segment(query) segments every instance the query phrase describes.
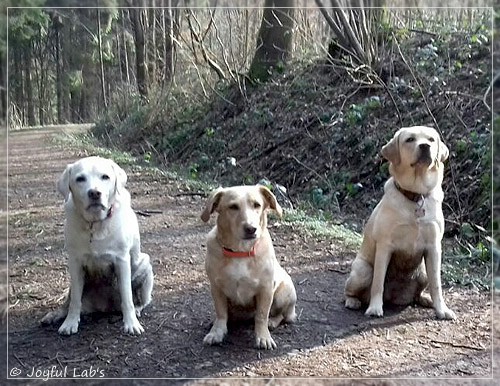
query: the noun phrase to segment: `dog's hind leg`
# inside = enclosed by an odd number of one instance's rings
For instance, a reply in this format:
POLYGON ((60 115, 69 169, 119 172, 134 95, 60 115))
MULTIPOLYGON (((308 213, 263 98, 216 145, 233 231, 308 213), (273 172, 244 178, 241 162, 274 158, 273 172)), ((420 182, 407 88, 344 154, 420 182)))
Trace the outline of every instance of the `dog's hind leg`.
POLYGON ((373 267, 364 260, 358 256, 351 265, 351 272, 345 284, 345 307, 351 309, 360 309, 362 305, 362 302, 368 302, 368 299, 363 299, 365 298, 371 283, 373 275, 373 267))
POLYGON ((61 307, 53 311, 47 313, 39 322, 43 325, 48 325, 55 324, 59 322, 67 316, 69 304, 69 298, 70 300, 69 293, 64 303, 61 307))
POLYGON ((152 268, 150 261, 149 255, 141 252, 142 261, 141 266, 141 280, 133 280, 132 284, 134 291, 134 300, 135 312, 138 317, 140 316, 142 311, 151 301, 151 297, 153 286, 154 278, 152 268))
POLYGON ((423 307, 429 308, 433 308, 433 302, 428 294, 424 294, 421 292, 426 288, 428 284, 428 280, 426 272, 425 263, 423 259, 422 262, 417 269, 415 273, 415 276, 417 284, 417 288, 415 296, 415 302, 423 307))
POLYGON ((270 316, 268 324, 269 328, 272 329, 276 328, 283 320, 288 323, 293 323, 296 317, 295 306, 297 299, 295 288, 291 279, 287 275, 287 279, 282 282, 275 291, 274 296, 273 303, 271 307, 270 316))

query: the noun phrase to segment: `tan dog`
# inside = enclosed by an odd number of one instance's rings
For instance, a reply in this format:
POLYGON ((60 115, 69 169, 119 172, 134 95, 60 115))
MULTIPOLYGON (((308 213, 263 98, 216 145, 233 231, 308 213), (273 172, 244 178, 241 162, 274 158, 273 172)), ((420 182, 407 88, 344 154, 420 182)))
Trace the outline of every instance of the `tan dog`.
POLYGON ((140 237, 137 218, 131 207, 131 197, 125 186, 127 178, 124 170, 111 160, 99 157, 87 157, 67 166, 58 181, 58 189, 65 199, 65 245, 69 255, 68 262, 70 277, 70 292, 64 305, 56 311, 49 312, 42 320, 42 324, 50 324, 66 318, 59 329, 59 333, 65 335, 75 334, 78 330, 81 313, 122 311, 124 331, 131 334, 141 334, 144 330, 137 318, 144 307, 150 303, 153 284, 153 273, 149 255, 140 251, 140 237))
POLYGON ((271 191, 263 186, 239 186, 227 188, 219 188, 212 193, 200 218, 206 223, 214 211, 218 211, 217 224, 207 236, 206 270, 210 283, 216 314, 216 318, 210 331, 204 338, 204 344, 220 344, 227 332, 227 322, 229 316, 237 315, 241 310, 250 311, 254 316, 256 340, 256 347, 267 349, 276 349, 276 344, 270 334, 269 329, 278 326, 282 320, 293 322, 295 317, 296 292, 290 277, 277 261, 269 232, 267 228, 267 209, 273 210, 281 216, 282 210, 271 191))
POLYGON ((443 298, 441 284, 441 245, 444 229, 444 217, 442 211, 443 192, 441 186, 443 178, 444 161, 448 158, 449 151, 434 128, 420 126, 399 129, 391 141, 382 148, 382 156, 390 162, 389 171, 392 177, 385 183, 383 197, 372 213, 364 229, 364 236, 361 248, 352 264, 350 275, 345 285, 346 308, 359 309, 362 303, 370 303, 365 314, 372 316, 383 316, 383 301, 405 306, 415 301, 425 306, 433 306, 439 319, 455 319, 455 314, 446 305, 443 298), (432 300, 421 294, 428 283, 432 300))

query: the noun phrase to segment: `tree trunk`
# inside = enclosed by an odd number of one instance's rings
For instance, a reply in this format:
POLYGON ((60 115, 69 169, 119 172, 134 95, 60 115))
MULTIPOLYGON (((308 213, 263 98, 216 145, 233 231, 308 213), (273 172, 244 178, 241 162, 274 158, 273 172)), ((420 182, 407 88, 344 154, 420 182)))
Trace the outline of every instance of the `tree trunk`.
POLYGON ((23 54, 24 60, 24 71, 25 85, 27 108, 27 113, 28 125, 32 126, 36 125, 35 110, 33 94, 32 76, 31 65, 31 47, 28 45, 24 50, 23 54))
POLYGON ((61 48, 61 40, 60 25, 55 25, 56 30, 55 34, 56 34, 55 54, 56 58, 56 89, 57 111, 57 123, 62 123, 64 119, 63 118, 64 115, 63 110, 63 100, 62 102, 63 94, 63 82, 62 78, 63 76, 62 71, 61 48))
POLYGON ((249 75, 251 79, 265 81, 270 77, 272 69, 280 71, 287 62, 293 49, 293 44, 294 12, 295 0, 266 0, 262 20, 257 39, 257 46, 254 57, 250 66, 249 75))
POLYGON ((122 71, 123 77, 122 81, 126 81, 127 85, 131 84, 130 83, 129 63, 128 56, 128 46, 126 38, 126 29, 125 22, 126 12, 123 10, 121 10, 122 32, 122 50, 120 64, 122 71))
POLYGON ((178 1, 167 0, 168 7, 162 9, 163 16, 162 19, 162 25, 164 33, 163 41, 164 45, 163 50, 164 57, 163 76, 163 82, 167 83, 172 79, 175 67, 175 52, 174 37, 177 37, 178 33, 178 24, 177 20, 178 16, 178 11, 176 8, 178 1))
POLYGON ((6 122, 7 110, 7 95, 6 93, 7 87, 5 75, 5 63, 6 63, 4 54, 0 52, 0 122, 6 122))
POLYGON ((13 50, 14 64, 12 67, 13 70, 9 80, 9 89, 13 90, 14 97, 12 102, 10 99, 10 104, 14 104, 19 114, 20 123, 23 125, 25 124, 24 116, 24 80, 22 72, 22 50, 18 47, 13 47, 12 50, 13 50))
POLYGON ((136 62, 137 82, 138 90, 144 101, 147 101, 148 95, 148 77, 146 61, 146 47, 144 35, 145 33, 145 26, 146 10, 138 8, 130 8, 129 13, 132 26, 134 33, 134 37, 136 52, 136 62))
MULTIPOLYGON (((99 7, 97 10, 97 25, 98 41, 99 59, 100 71, 101 93, 104 108, 107 109, 107 102, 105 82, 105 78, 103 58, 102 47, 101 23, 100 19, 101 15, 99 7)), ((98 2, 97 0, 97 5, 99 5, 98 2)))

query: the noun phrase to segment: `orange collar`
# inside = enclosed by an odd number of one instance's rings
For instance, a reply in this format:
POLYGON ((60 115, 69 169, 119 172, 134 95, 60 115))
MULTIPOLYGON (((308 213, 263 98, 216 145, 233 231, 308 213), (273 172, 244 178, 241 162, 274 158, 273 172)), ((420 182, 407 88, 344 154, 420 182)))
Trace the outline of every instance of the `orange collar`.
POLYGON ((233 258, 245 258, 254 257, 256 253, 255 251, 256 247, 256 242, 250 251, 235 251, 222 247, 224 257, 233 258))

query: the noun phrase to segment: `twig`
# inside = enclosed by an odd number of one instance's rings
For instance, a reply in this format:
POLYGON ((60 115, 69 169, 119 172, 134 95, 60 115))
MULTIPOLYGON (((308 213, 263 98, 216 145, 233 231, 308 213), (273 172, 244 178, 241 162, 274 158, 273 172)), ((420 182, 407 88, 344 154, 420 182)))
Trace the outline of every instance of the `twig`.
POLYGON ((151 210, 145 209, 147 210, 136 210, 136 212, 137 214, 145 217, 149 217, 153 214, 161 214, 164 212, 160 210, 151 210))
POLYGON ((185 196, 196 196, 207 197, 208 195, 207 193, 203 192, 181 192, 183 193, 178 193, 175 195, 176 197, 185 196))
POLYGON ((24 368, 28 368, 27 367, 23 361, 15 354, 13 354, 13 355, 24 368))
POLYGON ((488 111, 491 111, 491 109, 487 102, 487 97, 490 92, 492 88, 492 87, 499 78, 500 77, 500 73, 497 73, 494 78, 490 83, 483 97, 483 102, 486 106, 488 109, 488 111))
POLYGON ((442 341, 438 340, 431 340, 432 343, 435 343, 449 345, 453 347, 460 348, 472 349, 478 351, 482 351, 486 349, 483 347, 472 346, 468 345, 458 344, 451 342, 442 341))
POLYGON ((438 36, 436 35, 438 34, 426 31, 413 29, 409 29, 408 31, 411 32, 422 34, 430 35, 434 37, 438 36))

